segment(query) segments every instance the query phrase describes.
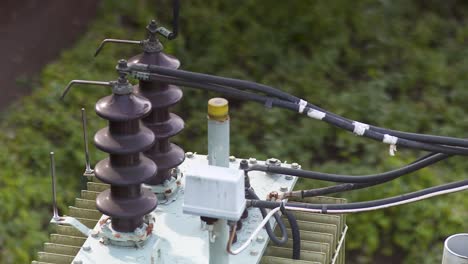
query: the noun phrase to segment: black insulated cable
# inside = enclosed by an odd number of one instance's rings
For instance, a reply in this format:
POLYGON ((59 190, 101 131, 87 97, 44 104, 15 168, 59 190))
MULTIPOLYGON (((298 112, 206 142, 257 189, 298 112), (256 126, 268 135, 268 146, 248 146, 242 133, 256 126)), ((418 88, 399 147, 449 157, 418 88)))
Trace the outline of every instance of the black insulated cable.
MULTIPOLYGON (((286 203, 285 207, 296 207, 300 208, 320 210, 324 213, 327 213, 327 210, 331 211, 336 210, 353 210, 369 208, 388 205, 391 204, 411 200, 422 197, 427 195, 444 191, 452 191, 452 189, 454 193, 456 188, 458 192, 458 188, 464 187, 468 188, 468 180, 461 180, 463 181, 458 181, 421 190, 414 192, 392 197, 378 200, 367 201, 363 202, 357 202, 345 204, 320 204, 296 203, 286 203)), ((254 200, 247 200, 247 206, 263 208, 268 208, 272 209, 280 206, 284 203, 278 202, 254 200)))
POLYGON ((395 179, 399 177, 426 167, 436 163, 451 156, 443 154, 438 154, 405 166, 401 168, 377 174, 357 176, 324 173, 320 172, 289 168, 277 166, 263 165, 253 165, 248 168, 247 171, 259 171, 287 175, 291 175, 303 178, 326 181, 349 183, 357 183, 384 182, 395 179))
MULTIPOLYGON (((261 102, 266 105, 271 106, 275 106, 295 111, 299 110, 298 104, 279 99, 246 92, 237 90, 235 88, 207 83, 203 83, 202 79, 196 81, 198 82, 183 80, 184 74, 194 74, 199 75, 196 73, 188 72, 180 70, 174 70, 153 65, 145 65, 145 67, 151 69, 158 68, 158 74, 150 74, 150 79, 171 82, 176 84, 215 91, 241 99, 261 102), (182 76, 176 78, 164 76, 167 72, 172 73, 177 76, 182 76)), ((410 140, 399 138, 396 145, 409 148, 429 151, 454 155, 468 155, 468 149, 435 145, 428 144, 410 140)), ((322 120, 332 125, 352 132, 354 129, 354 125, 345 119, 331 115, 326 115, 322 120)), ((382 142, 384 138, 384 134, 370 130, 366 130, 363 136, 382 142)), ((306 113, 311 108, 306 108, 306 113)), ((132 64, 135 65, 143 65, 145 64, 132 64)), ((217 76, 206 75, 213 77, 217 76)), ((225 78, 223 77, 216 77, 219 78, 225 78)))
MULTIPOLYGON (((271 96, 275 96, 279 98, 297 104, 302 100, 297 97, 273 87, 255 82, 231 78, 223 77, 187 71, 170 69, 154 65, 147 65, 139 64, 137 69, 184 79, 188 79, 200 82, 211 83, 243 89, 252 90, 264 93, 271 96)), ((370 125, 370 130, 384 134, 387 134, 410 140, 434 144, 450 145, 453 146, 468 147, 468 140, 459 138, 431 135, 420 134, 388 129, 376 126, 370 125)), ((321 111, 336 118, 348 123, 353 126, 352 121, 348 119, 309 103, 308 103, 307 107, 321 111)))
MULTIPOLYGON (((468 147, 468 140, 466 139, 452 137, 432 135, 416 133, 407 132, 396 130, 389 129, 376 126, 372 125, 369 125, 369 129, 383 134, 387 134, 401 138, 404 138, 410 140, 428 143, 433 144, 439 144, 444 145, 464 147, 468 147)), ((354 126, 353 124, 353 120, 348 119, 310 103, 308 103, 308 107, 325 113, 336 118, 341 119, 350 124, 354 126)))
MULTIPOLYGON (((265 226, 266 231, 269 237, 272 241, 274 243, 277 245, 283 245, 287 243, 288 237, 287 231, 284 222, 281 217, 278 213, 274 213, 274 217, 280 229, 282 236, 281 238, 277 238, 272 229, 270 223, 267 222, 265 226)), ((251 187, 247 191, 252 200, 259 200, 259 198, 251 187)), ((267 215, 265 208, 259 208, 263 218, 267 215)))
POLYGON ((281 210, 281 212, 285 215, 288 220, 289 224, 291 228, 293 245, 292 248, 292 259, 296 260, 300 259, 301 247, 301 241, 300 232, 296 217, 293 213, 286 210, 285 211, 284 206, 281 210))

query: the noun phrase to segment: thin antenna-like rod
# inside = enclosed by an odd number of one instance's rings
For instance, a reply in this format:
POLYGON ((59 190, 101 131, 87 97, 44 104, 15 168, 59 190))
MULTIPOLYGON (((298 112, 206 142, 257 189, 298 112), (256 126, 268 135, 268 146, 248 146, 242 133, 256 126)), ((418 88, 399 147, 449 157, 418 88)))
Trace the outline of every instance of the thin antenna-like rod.
POLYGON ((60 218, 58 212, 57 204, 56 191, 56 184, 55 165, 54 152, 50 152, 50 166, 52 182, 53 206, 53 219, 56 220, 60 218))
POLYGON ((86 117, 86 113, 85 108, 83 108, 81 109, 82 119, 83 137, 84 141, 85 159, 86 166, 84 175, 91 175, 95 172, 94 171, 91 167, 90 160, 88 144, 87 122, 86 117))

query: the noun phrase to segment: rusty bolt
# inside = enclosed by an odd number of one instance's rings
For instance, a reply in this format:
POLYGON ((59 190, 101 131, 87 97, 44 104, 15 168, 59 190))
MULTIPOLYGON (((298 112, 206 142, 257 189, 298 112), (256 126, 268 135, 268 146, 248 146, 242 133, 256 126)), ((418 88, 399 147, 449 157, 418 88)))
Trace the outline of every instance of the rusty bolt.
POLYGON ((273 191, 268 194, 268 198, 271 200, 276 200, 280 197, 279 196, 278 192, 274 191, 273 191))

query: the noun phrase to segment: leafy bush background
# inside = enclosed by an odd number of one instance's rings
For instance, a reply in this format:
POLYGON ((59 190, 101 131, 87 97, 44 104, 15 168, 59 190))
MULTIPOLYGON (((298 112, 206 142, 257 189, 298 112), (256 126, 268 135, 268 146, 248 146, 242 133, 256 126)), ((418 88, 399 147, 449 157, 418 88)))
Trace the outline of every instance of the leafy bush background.
MULTIPOLYGON (((464 137, 468 128, 467 101, 468 95, 467 4, 462 1, 298 1, 221 1, 192 0, 183 2, 181 36, 174 42, 165 42, 166 52, 174 54, 182 61, 184 69, 252 80, 278 87, 347 117, 400 130, 464 137)), ((63 53, 59 59, 45 68, 31 95, 17 102, 2 117, 0 139, 0 263, 27 263, 48 237, 50 212, 50 184, 48 168, 48 151, 56 151, 60 189, 59 196, 62 212, 78 193, 83 164, 80 118, 80 107, 88 108, 90 133, 106 124, 92 113, 94 102, 108 92, 101 88, 91 87, 74 88, 64 103, 58 100, 59 93, 70 79, 110 80, 115 78, 114 65, 119 58, 127 58, 139 52, 137 47, 109 45, 96 60, 91 55, 103 37, 142 39, 144 25, 155 16, 166 24, 170 21, 169 1, 139 1, 118 1, 104 0, 97 18, 75 47, 63 53)), ((232 153, 238 157, 277 158, 301 163, 305 168, 338 173, 361 174, 383 171, 404 165, 423 153, 400 149, 396 157, 389 157, 386 146, 357 137, 324 124, 278 109, 267 110, 256 104, 232 100, 232 153)), ((418 203, 371 213, 356 214, 348 218, 350 230, 347 246, 349 263, 382 262, 386 258, 394 262, 415 263, 440 263, 443 239, 450 234, 467 231, 468 203, 463 192, 418 203)), ((370 200, 394 195, 466 177, 467 165, 463 157, 458 157, 385 185, 342 195, 352 201, 370 200)), ((213 95, 185 88, 185 98, 174 110, 186 120, 186 130, 174 140, 188 151, 206 152, 205 108, 207 99, 213 95)), ((301 181, 299 188, 324 186, 319 182, 301 181)), ((92 157, 95 162, 105 156, 93 148, 92 157)))

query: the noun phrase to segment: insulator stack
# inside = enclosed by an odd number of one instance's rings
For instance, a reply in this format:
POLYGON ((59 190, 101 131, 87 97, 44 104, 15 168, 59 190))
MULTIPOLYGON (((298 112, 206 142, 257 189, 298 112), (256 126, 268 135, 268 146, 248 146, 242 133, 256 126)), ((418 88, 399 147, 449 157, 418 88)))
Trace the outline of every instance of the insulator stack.
MULTIPOLYGON (((179 87, 156 81, 140 81, 139 86, 135 89, 137 94, 149 99, 152 105, 152 109, 149 115, 143 119, 143 123, 154 132, 156 139, 155 144, 144 154, 158 165, 158 173, 145 183, 153 185, 163 184, 165 180, 170 180, 171 176, 171 170, 183 162, 185 157, 184 150, 175 144, 170 142, 170 138, 178 134, 184 127, 184 122, 180 117, 175 114, 170 112, 168 109, 182 99, 183 93, 179 87)), ((178 59, 162 52, 163 47, 156 36, 157 23, 153 20, 147 27, 148 33, 148 39, 143 42, 144 51, 145 52, 130 59, 128 63, 141 63, 176 69, 181 65, 178 59)))
MULTIPOLYGON (((98 210, 111 217, 112 229, 121 232, 132 232, 143 224, 143 216, 154 210, 157 205, 157 198, 151 191, 141 189, 141 184, 147 181, 156 174, 157 170, 156 164, 150 159, 141 154, 152 147, 155 139, 154 133, 142 124, 140 120, 151 112, 151 104, 147 99, 133 93, 131 85, 122 75, 117 82, 118 89, 113 89, 113 94, 100 99, 97 103, 95 108, 96 112, 100 117, 109 121, 108 126, 98 131, 95 135, 94 141, 97 148, 105 152, 109 153, 109 157, 99 162, 95 167, 95 176, 100 180, 111 185, 109 189, 103 192, 98 196, 96 202, 98 210)), ((125 61, 120 61, 119 66, 126 67, 125 61)))

